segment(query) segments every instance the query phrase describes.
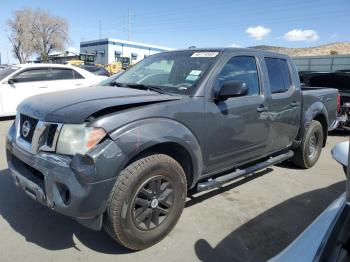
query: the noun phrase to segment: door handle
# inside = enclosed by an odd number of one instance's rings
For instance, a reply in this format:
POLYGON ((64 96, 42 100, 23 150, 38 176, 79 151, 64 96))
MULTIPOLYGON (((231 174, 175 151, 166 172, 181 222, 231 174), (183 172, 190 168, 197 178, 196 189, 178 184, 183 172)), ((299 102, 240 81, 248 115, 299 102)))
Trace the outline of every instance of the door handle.
POLYGON ((261 113, 261 112, 265 112, 268 111, 268 107, 263 105, 260 105, 257 109, 257 111, 261 113))
POLYGON ((48 86, 40 86, 42 87, 38 87, 41 88, 48 88, 48 86))
POLYGON ((291 107, 298 107, 299 106, 299 102, 292 102, 291 105, 291 107))

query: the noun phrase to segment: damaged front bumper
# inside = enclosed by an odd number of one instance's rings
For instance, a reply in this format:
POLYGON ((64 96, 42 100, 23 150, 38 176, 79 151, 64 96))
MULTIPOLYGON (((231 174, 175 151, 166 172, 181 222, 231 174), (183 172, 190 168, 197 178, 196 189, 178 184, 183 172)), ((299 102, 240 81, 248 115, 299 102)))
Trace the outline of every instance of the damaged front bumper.
POLYGON ((14 127, 11 127, 7 136, 6 147, 7 160, 10 172, 14 179, 16 185, 23 189, 25 193, 35 200, 57 212, 71 217, 75 219, 84 226, 97 230, 101 230, 103 214, 106 209, 109 196, 120 170, 126 163, 127 159, 115 142, 109 139, 104 140, 102 143, 96 146, 85 155, 75 155, 74 157, 44 152, 33 154, 23 149, 15 143, 14 127))

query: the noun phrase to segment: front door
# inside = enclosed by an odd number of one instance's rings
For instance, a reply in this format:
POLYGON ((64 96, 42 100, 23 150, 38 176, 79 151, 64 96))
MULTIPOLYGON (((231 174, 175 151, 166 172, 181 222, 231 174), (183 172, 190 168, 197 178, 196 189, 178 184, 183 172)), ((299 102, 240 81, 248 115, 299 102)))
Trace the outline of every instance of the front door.
POLYGON ((206 128, 205 173, 210 173, 226 169, 249 160, 256 158, 266 153, 269 128, 269 123, 267 117, 267 100, 262 90, 257 67, 256 58, 253 56, 234 56, 228 60, 216 77, 214 88, 221 85, 226 82, 233 81, 245 82, 249 89, 248 95, 217 101, 214 100, 206 102, 206 111, 205 118, 206 128))

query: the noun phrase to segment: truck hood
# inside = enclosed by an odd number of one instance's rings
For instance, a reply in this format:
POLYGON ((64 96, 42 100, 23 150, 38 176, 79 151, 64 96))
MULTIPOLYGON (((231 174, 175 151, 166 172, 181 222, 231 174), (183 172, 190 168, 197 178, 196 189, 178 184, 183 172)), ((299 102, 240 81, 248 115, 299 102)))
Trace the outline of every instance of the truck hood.
POLYGON ((39 95, 34 96, 24 100, 17 108, 17 112, 33 117, 37 119, 49 122, 68 123, 82 123, 92 115, 99 115, 106 111, 111 112, 138 106, 181 99, 180 97, 171 95, 160 94, 156 92, 151 91, 117 87, 99 86, 93 87, 62 91, 39 95))

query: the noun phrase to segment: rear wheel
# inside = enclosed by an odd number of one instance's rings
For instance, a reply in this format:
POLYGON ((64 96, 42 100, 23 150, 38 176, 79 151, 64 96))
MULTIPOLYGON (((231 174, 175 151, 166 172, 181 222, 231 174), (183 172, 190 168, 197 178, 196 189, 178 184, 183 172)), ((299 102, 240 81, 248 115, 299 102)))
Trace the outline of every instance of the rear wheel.
POLYGON ((184 206, 186 195, 186 179, 185 174, 181 166, 173 159, 166 155, 158 154, 143 158, 131 164, 121 172, 118 177, 111 195, 104 224, 107 233, 116 241, 126 247, 133 250, 139 250, 144 249, 155 244, 164 238, 176 224, 182 212, 184 206))
POLYGON ((310 125, 305 134, 301 144, 299 148, 294 151, 293 163, 302 168, 311 168, 317 161, 321 153, 323 145, 324 136, 322 126, 320 122, 313 120, 310 125))

